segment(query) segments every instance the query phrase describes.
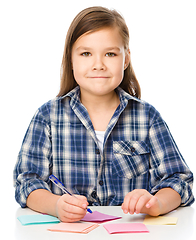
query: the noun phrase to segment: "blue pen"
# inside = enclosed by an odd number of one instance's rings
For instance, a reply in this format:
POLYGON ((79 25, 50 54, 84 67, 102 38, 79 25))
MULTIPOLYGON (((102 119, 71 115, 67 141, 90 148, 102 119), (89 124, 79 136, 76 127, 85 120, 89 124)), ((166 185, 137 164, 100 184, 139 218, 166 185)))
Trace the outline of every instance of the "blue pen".
MULTIPOLYGON (((64 187, 63 183, 60 182, 54 175, 50 175, 49 178, 52 182, 64 192, 76 198, 78 197, 75 196, 71 193, 64 187)), ((87 208, 87 210, 89 213, 93 213, 91 209, 87 208)))

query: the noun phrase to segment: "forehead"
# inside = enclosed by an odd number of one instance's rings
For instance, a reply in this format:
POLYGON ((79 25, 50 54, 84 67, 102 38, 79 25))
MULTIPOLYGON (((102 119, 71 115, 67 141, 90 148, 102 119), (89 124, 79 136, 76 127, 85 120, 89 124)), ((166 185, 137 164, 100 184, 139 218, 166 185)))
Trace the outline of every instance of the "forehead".
POLYGON ((92 32, 88 32, 79 37, 76 41, 73 46, 74 49, 76 49, 82 46, 83 47, 94 47, 98 46, 103 48, 106 47, 112 47, 116 46, 120 48, 120 47, 124 47, 123 40, 117 27, 113 28, 106 28, 102 29, 92 32))

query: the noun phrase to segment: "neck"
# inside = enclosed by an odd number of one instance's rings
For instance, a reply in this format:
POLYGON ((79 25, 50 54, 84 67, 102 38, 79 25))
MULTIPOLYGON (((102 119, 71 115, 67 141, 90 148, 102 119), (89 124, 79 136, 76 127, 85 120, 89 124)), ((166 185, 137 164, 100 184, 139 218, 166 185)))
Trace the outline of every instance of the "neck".
POLYGON ((120 101, 118 96, 115 91, 112 91, 111 93, 104 95, 92 95, 88 93, 83 93, 85 92, 81 91, 81 103, 88 109, 93 109, 98 111, 106 109, 115 108, 119 105, 120 101))

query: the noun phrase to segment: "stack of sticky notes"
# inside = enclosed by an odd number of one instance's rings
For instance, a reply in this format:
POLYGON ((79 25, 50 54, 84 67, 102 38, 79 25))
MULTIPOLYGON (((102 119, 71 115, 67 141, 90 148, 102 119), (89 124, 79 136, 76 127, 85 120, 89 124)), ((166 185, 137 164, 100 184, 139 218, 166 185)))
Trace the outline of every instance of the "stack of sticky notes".
POLYGON ((112 234, 123 233, 148 233, 149 231, 146 226, 142 223, 121 223, 117 224, 106 224, 102 226, 108 231, 108 233, 112 234))
POLYGON ((41 224, 58 223, 61 221, 57 218, 49 215, 36 214, 34 215, 24 215, 20 216, 17 218, 21 223, 22 225, 26 225, 41 224))
POLYGON ((91 214, 92 213, 87 213, 81 221, 92 222, 102 223, 102 222, 114 220, 122 218, 120 217, 114 216, 101 213, 97 211, 95 211, 91 214))
POLYGON ((147 215, 146 216, 143 223, 146 225, 176 225, 177 223, 178 218, 176 217, 166 217, 162 216, 154 217, 147 215))
POLYGON ((84 233, 84 234, 88 233, 99 226, 98 224, 90 223, 65 223, 61 222, 61 223, 55 225, 47 229, 50 231, 64 232, 77 233, 84 233))

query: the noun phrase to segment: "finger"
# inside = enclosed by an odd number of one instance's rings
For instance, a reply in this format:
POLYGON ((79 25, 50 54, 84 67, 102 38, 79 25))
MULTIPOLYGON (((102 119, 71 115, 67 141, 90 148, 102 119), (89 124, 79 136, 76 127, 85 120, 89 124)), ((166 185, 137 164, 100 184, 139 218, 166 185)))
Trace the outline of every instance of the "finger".
POLYGON ((66 203, 65 202, 62 206, 62 210, 65 212, 67 213, 65 214, 71 214, 69 215, 74 214, 76 215, 74 216, 79 215, 85 215, 87 210, 86 208, 84 209, 80 207, 66 203))
POLYGON ((150 193, 149 195, 145 195, 145 194, 141 196, 140 197, 137 202, 135 209, 135 213, 138 214, 141 212, 142 208, 144 208, 151 197, 150 193))
POLYGON ((136 193, 131 197, 129 204, 129 209, 128 210, 130 214, 134 214, 135 210, 136 212, 136 207, 139 200, 141 196, 140 194, 136 193))
POLYGON ((63 217, 64 221, 70 222, 74 222, 79 221, 86 215, 86 211, 85 210, 83 214, 75 213, 64 211, 63 213, 63 217))
POLYGON ((88 205, 88 203, 85 197, 83 196, 77 195, 77 198, 76 196, 72 196, 67 194, 65 194, 63 198, 63 199, 65 202, 66 203, 70 205, 75 206, 79 208, 86 209, 88 205))
POLYGON ((59 219, 63 222, 75 222, 79 221, 85 216, 86 212, 85 213, 85 214, 81 215, 65 212, 63 212, 62 216, 61 214, 61 219, 59 219))
POLYGON ((73 195, 80 200, 85 204, 88 206, 89 204, 86 197, 82 195, 73 195))
POLYGON ((158 197, 154 196, 146 203, 145 207, 148 208, 150 208, 157 203, 157 198, 158 197))
POLYGON ((87 198, 85 196, 81 195, 74 195, 74 196, 82 201, 87 202, 87 198))
POLYGON ((128 212, 129 206, 128 208, 129 204, 129 203, 132 193, 130 192, 125 196, 124 201, 121 207, 124 213, 127 214, 128 212))
POLYGON ((123 209, 124 213, 128 213, 129 212, 131 214, 133 214, 135 210, 135 207, 140 195, 138 191, 133 191, 129 193, 125 196, 125 198, 123 204, 123 209))

